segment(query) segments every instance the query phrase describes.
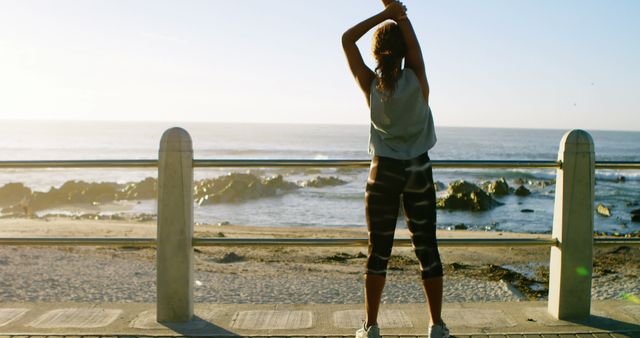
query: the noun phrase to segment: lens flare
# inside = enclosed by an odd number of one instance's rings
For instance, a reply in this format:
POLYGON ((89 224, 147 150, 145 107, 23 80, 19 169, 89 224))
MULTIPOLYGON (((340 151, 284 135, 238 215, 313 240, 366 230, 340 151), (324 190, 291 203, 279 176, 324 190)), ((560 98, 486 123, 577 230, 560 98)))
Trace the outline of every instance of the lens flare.
POLYGON ((623 294, 622 295, 622 299, 629 301, 636 304, 640 304, 640 297, 636 296, 632 294, 625 293, 623 294))
POLYGON ((580 276, 588 276, 589 272, 588 269, 582 266, 576 268, 576 273, 580 276))

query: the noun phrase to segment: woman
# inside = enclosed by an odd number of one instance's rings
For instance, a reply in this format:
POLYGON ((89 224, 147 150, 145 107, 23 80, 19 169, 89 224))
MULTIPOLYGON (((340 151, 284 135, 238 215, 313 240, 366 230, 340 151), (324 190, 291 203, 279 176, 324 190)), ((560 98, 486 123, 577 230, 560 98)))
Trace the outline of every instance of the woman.
POLYGON ((401 201, 416 255, 419 261, 424 291, 430 308, 429 338, 449 337, 449 332, 441 318, 442 296, 442 265, 437 247, 435 225, 436 219, 435 192, 430 161, 427 151, 434 146, 436 140, 431 113, 428 103, 429 91, 421 49, 403 4, 397 1, 382 0, 386 6, 383 11, 361 22, 344 33, 342 39, 343 48, 351 71, 365 95, 371 114, 370 142, 369 151, 373 156, 365 195, 366 215, 369 234, 367 269, 365 275, 365 300, 366 320, 362 328, 356 332, 356 338, 380 338, 377 317, 381 296, 384 286, 388 260, 391 253, 396 222, 401 201), (365 65, 356 43, 362 36, 377 25, 391 19, 374 32, 373 53, 378 65, 374 72, 365 65))

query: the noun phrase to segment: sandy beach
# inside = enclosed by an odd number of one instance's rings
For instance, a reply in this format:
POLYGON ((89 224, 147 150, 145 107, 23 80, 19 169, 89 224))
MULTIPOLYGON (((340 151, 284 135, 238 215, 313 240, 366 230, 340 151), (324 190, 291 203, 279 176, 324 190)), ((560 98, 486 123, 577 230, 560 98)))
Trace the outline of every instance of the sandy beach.
MULTIPOLYGON (((211 303, 362 303, 362 275, 367 248, 267 247, 200 247, 195 249, 195 301, 211 303)), ((0 248, 0 302, 43 302, 66 301, 89 302, 153 302, 155 298, 155 249, 118 247, 45 247, 5 246, 0 248)), ((445 266, 445 302, 494 301, 510 301, 544 299, 547 292, 549 249, 537 247, 517 248, 484 248, 442 247, 441 253, 445 266)), ((154 221, 138 222, 127 221, 75 220, 66 218, 34 219, 0 219, 0 237, 155 237, 156 225, 154 221)), ((629 294, 640 295, 640 247, 604 247, 595 249, 594 258, 593 299, 617 299, 629 294)), ((303 237, 326 238, 365 238, 367 230, 348 228, 280 228, 198 224, 195 228, 195 237, 219 237, 286 238, 303 237)), ((410 248, 395 248, 390 264, 383 302, 388 303, 424 302, 420 286, 417 262, 410 248)), ((466 237, 502 237, 535 238, 549 236, 498 232, 446 231, 438 231, 439 238, 466 237)), ((396 238, 408 238, 407 230, 397 230, 396 238)))

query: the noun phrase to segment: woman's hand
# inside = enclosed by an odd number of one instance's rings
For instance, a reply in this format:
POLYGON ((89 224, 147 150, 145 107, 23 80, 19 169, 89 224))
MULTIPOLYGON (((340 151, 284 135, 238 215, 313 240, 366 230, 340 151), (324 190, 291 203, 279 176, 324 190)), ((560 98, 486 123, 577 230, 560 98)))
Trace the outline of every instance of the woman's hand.
POLYGON ((406 11, 407 9, 402 2, 398 1, 383 0, 383 2, 386 6, 384 12, 387 17, 395 21, 399 21, 406 18, 406 11))

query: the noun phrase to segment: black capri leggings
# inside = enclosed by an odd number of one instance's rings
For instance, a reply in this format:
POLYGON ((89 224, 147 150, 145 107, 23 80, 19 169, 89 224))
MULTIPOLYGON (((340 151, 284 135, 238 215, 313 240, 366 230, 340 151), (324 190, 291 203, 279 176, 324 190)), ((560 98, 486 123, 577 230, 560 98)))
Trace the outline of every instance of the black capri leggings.
POLYGON ((371 164, 369 177, 366 188, 365 201, 366 217, 369 233, 367 269, 366 273, 372 275, 386 275, 388 261, 391 253, 401 197, 407 226, 411 233, 411 237, 415 253, 419 261, 422 279, 443 276, 443 271, 436 240, 436 220, 435 189, 433 180, 431 163, 428 154, 424 154, 409 160, 401 160, 384 157, 374 156, 371 164))

